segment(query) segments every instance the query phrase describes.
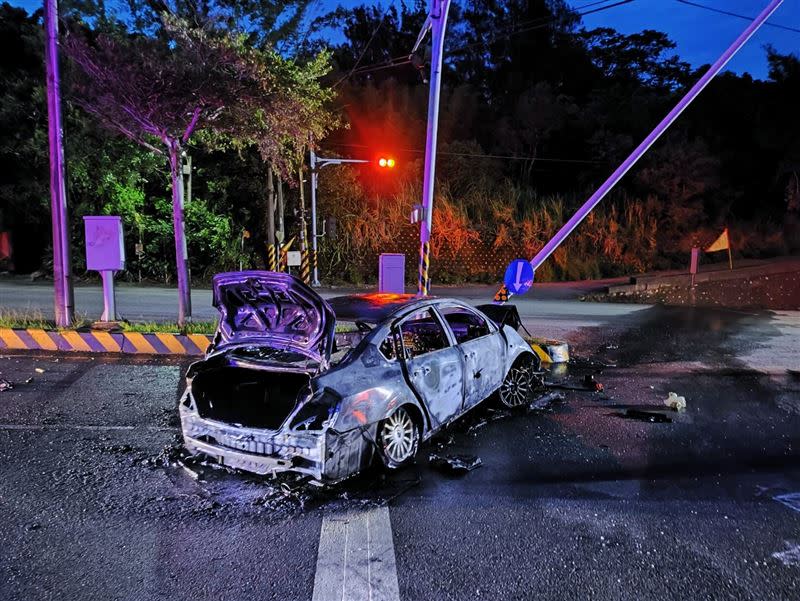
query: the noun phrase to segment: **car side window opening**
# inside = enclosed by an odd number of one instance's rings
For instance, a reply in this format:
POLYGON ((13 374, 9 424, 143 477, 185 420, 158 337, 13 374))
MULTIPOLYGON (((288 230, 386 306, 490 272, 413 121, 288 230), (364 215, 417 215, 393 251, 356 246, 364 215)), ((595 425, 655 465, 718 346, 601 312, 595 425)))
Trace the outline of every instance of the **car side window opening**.
POLYGON ((379 346, 379 350, 381 353, 387 360, 392 361, 397 358, 393 337, 390 332, 384 339, 379 346))
POLYGON ((441 349, 447 348, 449 344, 446 334, 441 324, 430 309, 414 314, 400 325, 400 331, 404 350, 406 358, 412 358, 441 349))
POLYGON ((456 341, 460 344, 489 334, 491 330, 486 320, 477 314, 465 308, 456 306, 445 307, 440 309, 442 315, 454 334, 456 341))

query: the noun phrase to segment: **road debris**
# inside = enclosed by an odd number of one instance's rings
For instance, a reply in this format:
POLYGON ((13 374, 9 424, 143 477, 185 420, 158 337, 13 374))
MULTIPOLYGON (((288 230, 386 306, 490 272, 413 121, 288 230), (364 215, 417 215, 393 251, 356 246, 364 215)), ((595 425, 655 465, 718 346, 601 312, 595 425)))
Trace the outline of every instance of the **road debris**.
POLYGON ((590 374, 586 374, 582 381, 582 385, 580 386, 550 382, 544 382, 545 387, 552 390, 565 390, 581 392, 603 392, 605 388, 603 384, 595 380, 594 375, 590 374))
POLYGON ((630 419, 652 423, 672 423, 672 418, 662 413, 651 411, 646 411, 635 409, 628 409, 623 412, 616 412, 611 414, 625 419, 630 419))
POLYGON ((797 512, 800 512, 800 492, 794 492, 796 493, 791 493, 780 495, 773 497, 774 500, 797 512))
POLYGON ((45 373, 45 370, 42 368, 38 368, 38 367, 33 370, 37 373, 41 374, 45 373))
POLYGON ((434 453, 429 455, 429 461, 431 466, 442 471, 457 474, 464 474, 477 468, 482 465, 482 461, 479 456, 469 455, 441 455, 434 453))
POLYGON ((682 411, 686 409, 686 402, 685 397, 679 396, 673 392, 669 392, 668 397, 664 402, 665 405, 675 411, 682 411))
POLYGON ((787 549, 784 551, 772 553, 772 557, 780 561, 783 565, 788 567, 800 565, 800 545, 793 545, 788 542, 785 542, 787 549))
POLYGON ((13 389, 14 385, 9 381, 5 379, 0 379, 0 392, 13 389))
POLYGON ((585 374, 583 381, 584 386, 588 389, 597 392, 601 392, 605 389, 602 383, 596 381, 594 375, 590 374, 585 374))
POLYGON ((555 403, 564 401, 566 397, 562 392, 556 391, 550 391, 535 399, 528 405, 527 410, 529 412, 542 411, 550 408, 555 403))

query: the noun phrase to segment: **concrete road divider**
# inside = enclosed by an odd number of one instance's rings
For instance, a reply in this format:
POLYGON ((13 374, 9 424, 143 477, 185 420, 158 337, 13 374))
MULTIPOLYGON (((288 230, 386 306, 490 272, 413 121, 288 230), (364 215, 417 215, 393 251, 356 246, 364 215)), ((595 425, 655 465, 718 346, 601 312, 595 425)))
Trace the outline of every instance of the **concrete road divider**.
POLYGON ((528 341, 533 350, 543 363, 552 364, 569 363, 569 352, 567 343, 561 341, 538 338, 529 338, 528 341))
POLYGON ((79 352, 88 352, 167 355, 168 354, 202 355, 210 343, 210 336, 199 334, 150 333, 64 330, 48 330, 32 328, 20 329, 0 328, 0 349, 17 350, 37 350, 79 352))

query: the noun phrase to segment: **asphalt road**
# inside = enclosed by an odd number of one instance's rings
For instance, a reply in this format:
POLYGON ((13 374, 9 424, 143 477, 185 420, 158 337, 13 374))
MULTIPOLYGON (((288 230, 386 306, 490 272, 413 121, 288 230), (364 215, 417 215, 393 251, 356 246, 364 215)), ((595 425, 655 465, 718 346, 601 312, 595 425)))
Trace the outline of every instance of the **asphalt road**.
POLYGON ((552 380, 575 385, 589 372, 606 386, 603 394, 565 391, 566 399, 533 411, 508 414, 482 406, 421 450, 418 464, 387 476, 374 472, 329 491, 190 464, 185 468, 174 462, 179 453, 176 402, 186 361, 21 353, 0 357, 0 375, 16 385, 0 394, 0 596, 5 600, 279 599, 283 601, 329 599, 467 600, 472 599, 797 599, 800 588, 800 506, 800 443, 800 380, 785 368, 797 369, 800 352, 800 314, 711 311, 655 307, 640 309, 573 331, 587 356, 612 368, 579 362, 552 380), (671 390, 687 397, 687 411, 669 414, 672 423, 650 423, 619 417, 627 408, 658 408, 671 390), (430 452, 476 455, 483 466, 462 476, 440 472, 427 461, 430 452))
MULTIPOLYGON (((579 282, 537 284, 527 295, 513 297, 527 328, 537 335, 564 338, 580 327, 612 325, 621 318, 647 307, 647 305, 601 303, 586 303, 579 300, 580 295, 603 288, 620 279, 579 282)), ((175 322, 177 297, 176 289, 159 287, 145 287, 122 284, 117 287, 116 301, 118 314, 127 320, 141 322, 175 322)), ((19 278, 0 280, 0 308, 15 311, 35 311, 50 319, 53 315, 53 291, 51 282, 32 282, 19 278)), ((101 288, 96 286, 76 286, 75 291, 75 306, 77 315, 91 319, 99 319, 103 309, 101 288)), ((463 287, 433 287, 433 295, 456 297, 476 305, 492 302, 496 286, 471 285, 463 287)), ((207 289, 193 289, 192 294, 193 319, 197 321, 215 321, 218 314, 211 304, 211 291, 207 289)), ((320 293, 326 298, 357 292, 368 292, 372 289, 320 288, 320 293)))

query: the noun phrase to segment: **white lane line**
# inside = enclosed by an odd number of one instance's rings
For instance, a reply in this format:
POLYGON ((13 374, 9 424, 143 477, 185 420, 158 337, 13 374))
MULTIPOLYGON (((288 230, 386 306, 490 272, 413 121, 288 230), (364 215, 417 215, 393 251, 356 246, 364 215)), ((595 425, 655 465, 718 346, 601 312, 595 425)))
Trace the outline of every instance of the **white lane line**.
POLYGON ((102 425, 58 424, 0 424, 0 430, 76 430, 99 431, 123 431, 142 430, 150 432, 175 431, 179 430, 179 428, 167 426, 162 427, 156 426, 139 425, 135 426, 129 425, 102 425))
POLYGON ((353 510, 346 513, 324 517, 322 522, 313 596, 313 601, 399 601, 399 588, 389 511, 387 506, 362 510, 353 510))

